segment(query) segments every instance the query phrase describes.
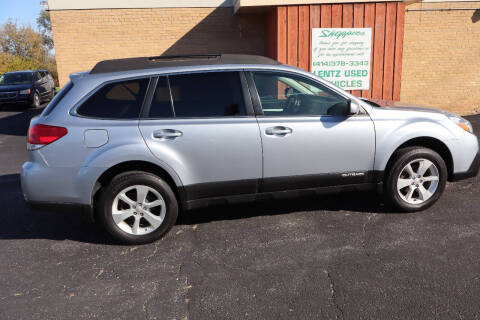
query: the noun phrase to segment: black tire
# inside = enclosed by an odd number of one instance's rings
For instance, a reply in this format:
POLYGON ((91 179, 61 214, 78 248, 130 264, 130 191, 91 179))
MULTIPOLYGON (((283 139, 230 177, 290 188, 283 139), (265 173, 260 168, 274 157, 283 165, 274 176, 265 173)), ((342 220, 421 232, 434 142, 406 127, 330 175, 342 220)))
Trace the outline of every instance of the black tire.
POLYGON ((392 159, 392 164, 386 173, 385 186, 385 192, 390 202, 399 209, 406 212, 410 212, 423 210, 431 206, 439 199, 445 188, 448 175, 447 168, 445 162, 441 156, 433 150, 423 147, 417 147, 416 146, 403 148, 395 152, 392 159), (424 202, 417 204, 413 204, 406 201, 399 195, 400 191, 397 190, 397 182, 404 167, 416 159, 426 159, 431 161, 435 166, 438 171, 438 184, 433 194, 424 202))
POLYGON ((38 94, 38 93, 35 92, 31 103, 31 107, 34 108, 39 108, 41 104, 40 102, 40 98, 38 94))
POLYGON ((156 175, 150 173, 139 171, 131 171, 115 176, 102 192, 95 207, 98 220, 109 233, 117 240, 126 244, 143 244, 152 242, 157 240, 164 236, 172 227, 176 222, 178 215, 178 204, 174 193, 168 184, 156 175), (165 203, 166 211, 164 219, 161 225, 155 230, 150 233, 142 235, 136 235, 128 233, 121 229, 114 221, 112 215, 112 206, 116 196, 124 189, 136 185, 142 185, 150 187, 154 189, 162 196, 165 203))

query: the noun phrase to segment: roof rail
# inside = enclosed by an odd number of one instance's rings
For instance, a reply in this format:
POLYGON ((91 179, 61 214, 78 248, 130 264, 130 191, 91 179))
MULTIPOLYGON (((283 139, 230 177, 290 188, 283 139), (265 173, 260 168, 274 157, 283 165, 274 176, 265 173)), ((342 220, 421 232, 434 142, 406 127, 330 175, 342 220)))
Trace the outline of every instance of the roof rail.
POLYGON ((159 68, 169 67, 203 65, 228 64, 279 64, 279 62, 263 56, 232 54, 203 54, 201 55, 186 55, 164 56, 143 57, 107 60, 98 62, 89 73, 94 74, 135 70, 159 68))
POLYGON ((165 56, 161 56, 149 57, 147 58, 153 62, 162 61, 184 61, 191 60, 212 59, 218 59, 222 56, 219 54, 205 54, 203 55, 183 55, 165 56))

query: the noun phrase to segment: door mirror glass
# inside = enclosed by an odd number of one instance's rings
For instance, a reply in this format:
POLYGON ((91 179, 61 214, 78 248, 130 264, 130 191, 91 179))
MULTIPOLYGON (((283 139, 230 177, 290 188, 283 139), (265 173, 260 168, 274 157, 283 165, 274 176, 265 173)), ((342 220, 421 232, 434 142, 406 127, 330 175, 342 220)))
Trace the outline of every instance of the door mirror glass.
POLYGON ((353 115, 358 114, 360 108, 358 104, 354 101, 350 100, 349 103, 349 114, 347 115, 353 115))

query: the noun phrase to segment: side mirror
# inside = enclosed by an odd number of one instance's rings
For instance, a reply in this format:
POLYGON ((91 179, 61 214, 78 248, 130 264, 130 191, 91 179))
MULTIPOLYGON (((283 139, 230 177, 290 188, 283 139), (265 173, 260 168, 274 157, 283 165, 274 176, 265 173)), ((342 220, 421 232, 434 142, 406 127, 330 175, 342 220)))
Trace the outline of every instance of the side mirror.
POLYGON ((351 100, 349 100, 348 103, 348 115, 353 115, 358 114, 360 107, 357 103, 351 100))

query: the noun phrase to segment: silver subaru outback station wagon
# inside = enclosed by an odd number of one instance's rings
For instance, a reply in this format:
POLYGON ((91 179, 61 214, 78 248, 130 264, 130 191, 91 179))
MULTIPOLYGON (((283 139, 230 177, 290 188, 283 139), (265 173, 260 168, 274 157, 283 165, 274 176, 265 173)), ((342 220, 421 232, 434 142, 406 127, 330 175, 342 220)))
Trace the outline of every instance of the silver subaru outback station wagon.
POLYGON ((479 144, 468 121, 454 114, 431 109, 407 107, 381 108, 370 102, 362 100, 307 72, 264 57, 243 55, 204 55, 200 56, 154 57, 100 61, 90 72, 73 74, 70 81, 37 118, 32 119, 28 134, 28 162, 24 163, 21 178, 24 197, 27 202, 40 208, 77 207, 87 209, 117 240, 133 244, 150 242, 160 238, 175 224, 179 211, 201 206, 279 197, 287 195, 307 195, 346 190, 379 190, 401 211, 415 211, 427 208, 438 200, 447 182, 476 176, 480 165, 479 144))

